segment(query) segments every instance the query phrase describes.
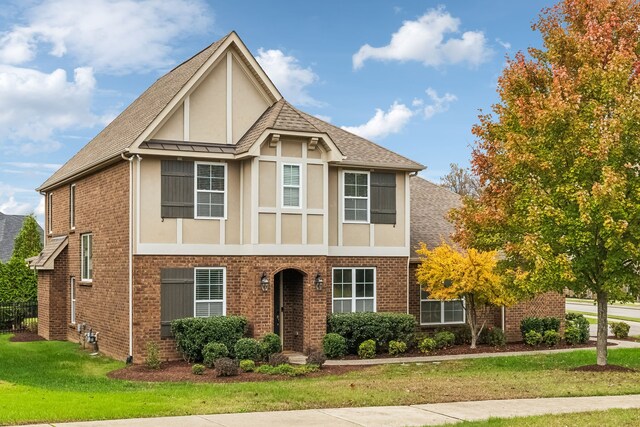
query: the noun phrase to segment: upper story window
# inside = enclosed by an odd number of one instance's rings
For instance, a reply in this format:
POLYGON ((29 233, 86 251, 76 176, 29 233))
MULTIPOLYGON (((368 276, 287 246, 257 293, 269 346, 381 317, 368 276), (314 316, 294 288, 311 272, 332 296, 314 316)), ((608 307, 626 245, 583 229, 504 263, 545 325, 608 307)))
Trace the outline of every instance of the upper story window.
POLYGON ((452 300, 448 301, 429 299, 428 293, 423 290, 420 290, 420 323, 423 325, 450 324, 454 324, 465 323, 465 316, 463 300, 452 300))
POLYGON ((334 313, 357 312, 371 312, 375 311, 375 290, 376 286, 375 277, 375 268, 334 268, 332 280, 333 294, 333 301, 332 310, 334 313))
POLYGON ((70 187, 70 217, 69 215, 70 221, 70 229, 73 230, 75 229, 75 202, 76 186, 77 185, 73 184, 70 187))
POLYGON ((300 164, 283 164, 282 177, 282 203, 283 207, 292 207, 297 208, 301 207, 301 196, 300 192, 301 186, 301 181, 300 164))
POLYGON ((369 172, 344 172, 344 222, 369 222, 369 172))
POLYGON ((81 237, 81 280, 84 282, 91 282, 93 270, 92 265, 92 234, 83 234, 81 237))
POLYGON ((195 175, 196 203, 196 209, 195 218, 225 218, 226 192, 226 164, 204 163, 197 162, 195 165, 196 171, 195 175))
POLYGON ((225 289, 226 273, 225 268, 195 268, 195 303, 194 311, 195 317, 199 317, 222 316, 226 314, 226 306, 225 289))
POLYGON ((52 221, 53 205, 53 192, 52 194, 51 192, 47 194, 47 230, 49 234, 53 233, 52 221))

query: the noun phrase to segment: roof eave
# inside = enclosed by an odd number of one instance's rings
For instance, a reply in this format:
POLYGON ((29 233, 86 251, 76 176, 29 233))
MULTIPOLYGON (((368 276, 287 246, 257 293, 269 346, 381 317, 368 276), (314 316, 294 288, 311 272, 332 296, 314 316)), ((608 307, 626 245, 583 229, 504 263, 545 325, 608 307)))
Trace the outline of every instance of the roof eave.
POLYGON ((400 164, 386 163, 383 164, 379 163, 367 162, 352 160, 344 160, 332 163, 335 165, 339 165, 359 167, 366 168, 378 169, 399 170, 407 171, 412 172, 418 172, 425 169, 426 167, 417 163, 413 166, 400 164))
POLYGON ((36 188, 36 191, 41 192, 45 192, 49 190, 95 172, 116 162, 121 159, 121 155, 127 151, 124 151, 116 155, 107 157, 97 161, 84 168, 72 172, 50 183, 45 182, 40 186, 36 188))

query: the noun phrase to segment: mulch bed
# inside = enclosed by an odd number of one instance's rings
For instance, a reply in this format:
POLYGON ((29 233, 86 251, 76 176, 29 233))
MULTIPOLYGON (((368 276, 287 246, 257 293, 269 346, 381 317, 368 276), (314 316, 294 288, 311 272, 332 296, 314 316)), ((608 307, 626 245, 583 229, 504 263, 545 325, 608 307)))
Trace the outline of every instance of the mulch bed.
POLYGON ((589 365, 582 366, 572 369, 572 371, 589 372, 623 372, 627 373, 632 372, 638 372, 637 370, 617 365, 612 365, 610 364, 602 366, 595 364, 589 365))
POLYGON ((13 335, 9 340, 11 342, 27 342, 40 341, 44 341, 44 338, 43 338, 35 333, 29 332, 21 332, 13 335))
POLYGON ((319 377, 329 375, 339 375, 358 370, 367 369, 371 367, 359 366, 324 366, 321 370, 298 377, 294 377, 283 375, 271 375, 239 371, 239 375, 230 377, 217 377, 214 369, 206 369, 202 375, 194 375, 191 370, 191 364, 184 361, 174 361, 172 362, 163 362, 160 369, 156 370, 150 369, 143 365, 131 365, 121 369, 110 372, 106 375, 110 378, 133 381, 156 382, 194 382, 217 383, 254 382, 280 380, 289 380, 297 378, 319 377))
MULTIPOLYGON (((469 345, 458 345, 445 349, 435 350, 426 355, 420 352, 416 348, 398 356, 393 356, 386 353, 377 354, 375 359, 382 359, 400 357, 440 356, 449 355, 477 354, 482 353, 504 353, 526 351, 534 351, 563 349, 592 348, 596 346, 596 341, 592 340, 583 344, 569 345, 563 342, 553 347, 549 347, 542 345, 535 347, 528 346, 522 342, 509 343, 503 347, 495 347, 483 344, 478 344, 476 349, 471 349, 469 345)), ((358 355, 347 355, 342 360, 352 360, 359 359, 358 355)), ((615 346, 615 343, 609 343, 608 346, 615 346)))

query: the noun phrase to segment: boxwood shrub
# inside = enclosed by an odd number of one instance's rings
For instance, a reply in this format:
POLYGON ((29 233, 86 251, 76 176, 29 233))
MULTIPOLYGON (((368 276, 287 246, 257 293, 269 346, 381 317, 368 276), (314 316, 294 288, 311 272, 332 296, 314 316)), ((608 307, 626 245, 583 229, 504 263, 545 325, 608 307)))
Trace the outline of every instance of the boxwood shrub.
POLYGON ((190 318, 178 319, 171 322, 171 330, 175 338, 178 351, 180 351, 185 359, 190 362, 200 362, 204 359, 202 352, 205 345, 211 342, 218 342, 224 344, 231 354, 237 341, 245 335, 247 328, 247 318, 240 316, 217 316, 219 317, 197 318, 190 318))
MULTIPOLYGON (((573 340, 578 337, 578 341, 573 344, 584 343, 589 341, 590 329, 588 320, 581 314, 567 313, 565 317, 566 321, 566 330, 569 330, 569 328, 576 328, 579 332, 579 336, 570 338, 573 340)), ((566 338, 566 331, 565 333, 565 340, 566 338)), ((575 332, 572 333, 575 335, 575 332)))
POLYGON ((527 317, 522 319, 520 327, 521 331, 523 337, 529 332, 533 330, 537 332, 543 336, 545 331, 551 330, 559 333, 560 327, 560 319, 555 317, 527 317))
POLYGON ((410 342, 416 327, 416 321, 414 316, 408 314, 394 313, 384 313, 367 312, 363 313, 336 313, 328 316, 328 332, 333 333, 337 333, 346 339, 348 352, 354 354, 357 352, 359 346, 362 342, 372 339, 383 349, 387 349, 390 341, 394 340, 399 341, 410 342))

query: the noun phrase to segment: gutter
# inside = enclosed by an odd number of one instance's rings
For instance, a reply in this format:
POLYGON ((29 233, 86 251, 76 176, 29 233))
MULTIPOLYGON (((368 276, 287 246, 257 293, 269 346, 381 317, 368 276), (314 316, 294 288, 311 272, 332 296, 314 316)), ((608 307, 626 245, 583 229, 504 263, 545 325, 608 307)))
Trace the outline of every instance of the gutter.
POLYGON ((133 361, 133 308, 132 306, 133 302, 133 267, 132 263, 133 259, 133 209, 133 159, 140 156, 135 155, 130 157, 126 157, 123 151, 121 154, 122 159, 129 161, 129 221, 129 251, 128 258, 129 256, 128 287, 129 299, 128 303, 129 307, 129 353, 126 360, 127 364, 131 364, 133 361))

